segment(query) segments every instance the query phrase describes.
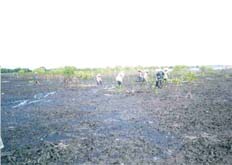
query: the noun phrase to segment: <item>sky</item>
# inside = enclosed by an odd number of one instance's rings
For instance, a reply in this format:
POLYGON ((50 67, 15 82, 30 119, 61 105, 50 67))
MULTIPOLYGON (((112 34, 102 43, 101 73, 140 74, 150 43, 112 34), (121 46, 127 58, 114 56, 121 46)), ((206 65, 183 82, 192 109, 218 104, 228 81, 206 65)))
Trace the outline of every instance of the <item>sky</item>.
POLYGON ((136 0, 131 1, 125 0, 109 1, 111 0, 87 0, 81 1, 71 0, 67 1, 55 0, 41 0, 37 1, 25 0, 6 0, 0 2, 0 66, 10 68, 21 67, 36 68, 42 66, 49 68, 61 67, 69 65, 80 68, 91 67, 135 66, 139 65, 144 66, 177 65, 232 65, 232 0, 196 0, 192 1, 180 0, 164 0, 160 1, 136 0))

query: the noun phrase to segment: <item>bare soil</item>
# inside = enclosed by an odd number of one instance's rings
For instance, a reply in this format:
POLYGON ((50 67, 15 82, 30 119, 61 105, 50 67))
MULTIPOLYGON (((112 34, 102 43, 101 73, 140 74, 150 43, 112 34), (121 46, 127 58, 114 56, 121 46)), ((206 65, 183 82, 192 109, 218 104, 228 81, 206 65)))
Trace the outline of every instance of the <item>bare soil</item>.
POLYGON ((39 85, 32 82, 30 77, 19 77, 7 75, 2 75, 1 105, 2 115, 1 134, 4 145, 1 156, 2 164, 232 164, 232 71, 228 72, 201 77, 196 82, 178 85, 167 83, 164 88, 152 90, 149 86, 136 84, 133 77, 127 78, 121 89, 116 87, 113 77, 106 77, 102 86, 96 86, 94 80, 84 80, 65 85, 61 79, 41 79, 39 85))

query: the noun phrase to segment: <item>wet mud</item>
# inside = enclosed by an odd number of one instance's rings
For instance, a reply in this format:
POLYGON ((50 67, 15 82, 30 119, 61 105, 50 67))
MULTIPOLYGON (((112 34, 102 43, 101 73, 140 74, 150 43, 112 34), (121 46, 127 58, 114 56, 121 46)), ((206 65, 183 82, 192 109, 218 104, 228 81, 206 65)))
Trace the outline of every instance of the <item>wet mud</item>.
POLYGON ((163 89, 151 89, 149 84, 136 84, 133 78, 127 78, 122 88, 117 88, 116 83, 109 78, 100 86, 96 86, 94 80, 84 80, 68 86, 54 79, 46 79, 40 80, 40 84, 33 84, 28 77, 22 77, 2 76, 2 89, 1 93, 2 101, 2 138, 5 147, 2 151, 2 164, 232 164, 232 72, 228 72, 226 76, 222 74, 201 77, 195 82, 178 85, 167 83, 163 89))

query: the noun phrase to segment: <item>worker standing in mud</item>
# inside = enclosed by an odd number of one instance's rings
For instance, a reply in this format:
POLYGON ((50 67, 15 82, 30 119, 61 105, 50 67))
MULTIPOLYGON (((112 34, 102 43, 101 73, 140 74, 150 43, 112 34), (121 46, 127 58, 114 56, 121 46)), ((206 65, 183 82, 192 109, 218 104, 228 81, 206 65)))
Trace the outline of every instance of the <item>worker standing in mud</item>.
POLYGON ((117 84, 120 86, 121 86, 125 75, 124 72, 121 72, 117 75, 116 80, 117 84))
POLYGON ((155 78, 156 76, 156 87, 161 88, 162 88, 163 84, 164 76, 165 75, 164 71, 159 69, 156 73, 155 78))
POLYGON ((40 84, 38 76, 38 73, 36 71, 33 77, 34 79, 34 83, 37 84, 35 85, 40 84))
POLYGON ((138 82, 142 82, 143 80, 143 74, 141 70, 138 70, 138 76, 136 81, 138 82))
POLYGON ((148 80, 148 71, 144 71, 143 74, 143 78, 144 82, 147 82, 148 80))
POLYGON ((136 81, 139 82, 147 82, 148 80, 148 71, 143 71, 139 70, 138 72, 138 76, 136 81))
POLYGON ((167 82, 168 80, 168 68, 165 68, 164 71, 164 81, 167 82))
POLYGON ((102 85, 102 78, 101 74, 97 74, 96 77, 97 86, 98 85, 102 85))

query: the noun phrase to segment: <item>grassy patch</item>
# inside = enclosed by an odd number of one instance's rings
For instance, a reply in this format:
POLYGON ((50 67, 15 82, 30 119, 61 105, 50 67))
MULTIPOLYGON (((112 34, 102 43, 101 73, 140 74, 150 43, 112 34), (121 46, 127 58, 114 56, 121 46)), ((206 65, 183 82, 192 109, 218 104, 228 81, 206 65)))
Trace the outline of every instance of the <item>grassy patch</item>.
POLYGON ((189 67, 181 65, 177 66, 175 66, 170 74, 171 80, 170 78, 170 82, 175 84, 179 85, 184 82, 192 82, 196 80, 197 80, 197 73, 192 71, 190 71, 189 67))

